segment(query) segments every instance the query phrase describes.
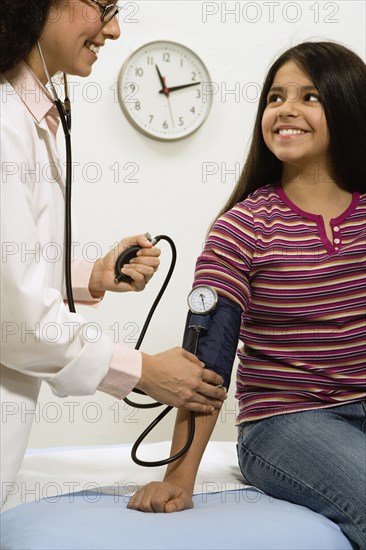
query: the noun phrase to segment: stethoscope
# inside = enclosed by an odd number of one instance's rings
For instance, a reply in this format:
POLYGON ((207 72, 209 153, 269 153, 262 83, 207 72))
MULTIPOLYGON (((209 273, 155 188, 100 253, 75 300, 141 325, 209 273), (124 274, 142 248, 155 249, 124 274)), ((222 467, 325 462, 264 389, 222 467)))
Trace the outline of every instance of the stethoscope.
POLYGON ((36 42, 45 73, 49 83, 53 100, 59 114, 65 138, 66 158, 65 193, 65 234, 64 238, 65 246, 65 253, 64 264, 66 292, 69 310, 74 313, 76 312, 74 303, 71 280, 71 252, 72 248, 71 219, 71 202, 72 180, 72 158, 71 135, 71 104, 68 95, 68 90, 67 75, 63 73, 65 96, 64 103, 61 102, 49 73, 44 57, 42 49, 39 42, 36 42))
MULTIPOLYGON (((39 53, 50 88, 54 103, 59 114, 65 138, 66 158, 65 199, 65 251, 64 264, 67 301, 70 312, 76 313, 73 296, 71 276, 71 252, 72 248, 71 213, 72 169, 71 124, 71 107, 68 95, 67 75, 63 74, 65 95, 64 103, 60 100, 53 82, 48 71, 41 46, 37 43, 39 53)), ((196 355, 200 336, 208 330, 209 317, 215 310, 218 299, 217 293, 211 286, 201 285, 190 290, 187 301, 191 314, 188 329, 193 331, 193 339, 191 352, 196 355)), ((167 406, 143 432, 137 439, 132 448, 131 455, 132 460, 140 466, 153 467, 166 465, 179 459, 186 453, 193 441, 195 432, 195 412, 190 412, 190 428, 186 443, 182 449, 174 455, 158 461, 145 461, 137 457, 137 451, 140 445, 147 436, 164 417, 172 410, 173 406, 167 406)), ((162 286, 151 308, 134 349, 139 349, 156 308, 167 287, 174 270, 176 259, 176 248, 171 238, 165 235, 160 235, 152 239, 149 234, 145 234, 154 246, 161 240, 167 241, 171 247, 172 255, 171 264, 162 286)), ((122 266, 129 262, 141 248, 135 245, 128 248, 119 255, 115 264, 115 278, 117 282, 132 280, 127 276, 121 273, 122 266)), ((148 403, 136 403, 125 397, 124 401, 130 406, 143 409, 158 407, 164 405, 158 402, 148 403)), ((146 396, 144 392, 135 388, 131 391, 146 396)))

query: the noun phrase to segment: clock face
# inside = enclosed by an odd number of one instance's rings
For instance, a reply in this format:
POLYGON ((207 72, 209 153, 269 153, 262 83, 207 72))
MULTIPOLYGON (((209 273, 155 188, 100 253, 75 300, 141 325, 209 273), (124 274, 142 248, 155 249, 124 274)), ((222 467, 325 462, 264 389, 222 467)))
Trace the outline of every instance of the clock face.
POLYGON ((183 45, 169 41, 154 41, 143 46, 130 55, 124 64, 119 75, 118 86, 119 100, 123 111, 133 126, 147 136, 158 140, 169 141, 178 140, 191 134, 201 126, 208 116, 212 102, 212 95, 207 93, 210 76, 202 60, 192 51, 183 45))

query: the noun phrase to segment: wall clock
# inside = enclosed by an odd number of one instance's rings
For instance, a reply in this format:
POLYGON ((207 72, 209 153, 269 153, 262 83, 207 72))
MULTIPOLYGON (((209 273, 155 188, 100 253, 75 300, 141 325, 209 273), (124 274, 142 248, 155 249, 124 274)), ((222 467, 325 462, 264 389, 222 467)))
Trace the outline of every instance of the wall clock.
POLYGON ((142 46, 131 54, 123 65, 118 78, 118 96, 123 111, 127 118, 134 127, 145 135, 151 138, 164 141, 173 141, 189 136, 199 128, 205 121, 210 111, 212 102, 212 94, 209 93, 210 75, 205 65, 198 55, 184 45, 170 41, 154 41, 142 46))

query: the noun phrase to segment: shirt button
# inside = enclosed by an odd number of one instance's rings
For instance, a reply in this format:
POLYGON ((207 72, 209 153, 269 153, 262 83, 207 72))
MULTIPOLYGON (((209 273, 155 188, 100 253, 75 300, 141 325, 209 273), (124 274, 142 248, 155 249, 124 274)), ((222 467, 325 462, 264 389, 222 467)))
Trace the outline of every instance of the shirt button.
POLYGON ((335 244, 339 244, 340 243, 340 239, 339 238, 335 238, 334 241, 335 244))
POLYGON ((341 229, 337 226, 334 226, 333 230, 336 232, 337 232, 341 229))
POLYGON ((336 246, 335 249, 337 252, 339 249, 339 247, 336 246))

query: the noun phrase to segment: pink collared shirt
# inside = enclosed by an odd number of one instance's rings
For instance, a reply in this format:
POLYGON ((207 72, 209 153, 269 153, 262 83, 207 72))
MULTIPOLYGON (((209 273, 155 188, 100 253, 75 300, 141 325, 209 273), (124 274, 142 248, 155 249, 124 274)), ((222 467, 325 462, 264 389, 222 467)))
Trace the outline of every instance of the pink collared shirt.
POLYGON ((34 73, 26 63, 22 62, 13 69, 6 73, 6 78, 21 99, 24 105, 37 123, 40 124, 44 118, 50 130, 55 136, 60 122, 57 110, 51 96, 46 87, 45 88, 34 73))

